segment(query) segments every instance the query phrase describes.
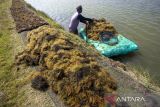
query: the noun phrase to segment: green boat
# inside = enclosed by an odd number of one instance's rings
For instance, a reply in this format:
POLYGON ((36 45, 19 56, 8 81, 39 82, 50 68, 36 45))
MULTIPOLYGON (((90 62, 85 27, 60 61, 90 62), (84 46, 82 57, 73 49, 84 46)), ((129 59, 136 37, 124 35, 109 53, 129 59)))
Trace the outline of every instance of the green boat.
POLYGON ((80 37, 84 40, 89 44, 94 46, 102 55, 109 57, 121 55, 124 55, 135 51, 138 50, 138 45, 134 42, 128 39, 122 35, 120 34, 117 35, 116 38, 112 38, 108 41, 106 42, 108 43, 101 42, 103 41, 99 41, 93 40, 88 38, 87 34, 85 33, 85 29, 83 28, 81 28, 79 33, 80 37), (109 44, 115 41, 117 41, 117 44, 113 45, 111 45, 109 44))

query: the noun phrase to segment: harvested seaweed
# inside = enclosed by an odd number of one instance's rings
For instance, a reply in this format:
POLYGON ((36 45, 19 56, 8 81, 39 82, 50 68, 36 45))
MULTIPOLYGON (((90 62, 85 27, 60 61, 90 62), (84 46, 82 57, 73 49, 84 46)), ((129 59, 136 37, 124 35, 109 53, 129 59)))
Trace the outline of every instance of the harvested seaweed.
POLYGON ((21 32, 31 30, 40 26, 44 25, 48 25, 48 23, 43 20, 43 19, 38 16, 33 12, 28 9, 23 0, 12 0, 11 13, 16 23, 16 28, 18 32, 21 32))
POLYGON ((87 25, 86 31, 87 31, 88 38, 95 40, 100 40, 99 36, 98 36, 100 32, 109 31, 107 32, 112 32, 114 34, 118 33, 117 32, 113 25, 109 22, 107 21, 103 18, 102 19, 96 20, 94 20, 92 24, 91 22, 88 27, 87 25))
POLYGON ((46 91, 47 90, 49 86, 47 80, 41 76, 37 76, 32 80, 31 84, 32 83, 31 87, 41 91, 46 91))
MULTIPOLYGON (((76 36, 69 33, 63 32, 62 30, 58 30, 49 26, 43 26, 28 33, 27 38, 28 36, 28 43, 26 49, 22 52, 17 55, 17 64, 26 64, 30 66, 36 66, 40 68, 39 76, 40 76, 47 79, 49 85, 53 91, 54 92, 60 96, 60 97, 64 102, 66 104, 71 107, 104 107, 105 102, 104 101, 103 96, 104 98, 105 93, 111 93, 116 90, 117 86, 115 81, 104 68, 100 66, 96 60, 95 61, 96 54, 92 54, 87 51, 86 50, 85 46, 78 44, 73 38, 71 39, 68 37, 74 36, 76 36), (26 61, 25 55, 26 56, 30 56, 29 60, 26 61)), ((38 82, 36 77, 34 82, 32 81, 35 85, 32 86, 36 86, 33 88, 41 89, 36 85, 40 83, 38 82), (35 82, 37 81, 38 83, 35 82)))

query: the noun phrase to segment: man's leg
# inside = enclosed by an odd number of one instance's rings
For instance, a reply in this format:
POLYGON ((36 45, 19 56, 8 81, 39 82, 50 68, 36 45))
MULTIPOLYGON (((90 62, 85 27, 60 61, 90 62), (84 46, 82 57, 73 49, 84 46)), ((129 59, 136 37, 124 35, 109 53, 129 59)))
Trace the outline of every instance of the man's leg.
POLYGON ((78 35, 78 30, 76 28, 75 34, 78 35))
POLYGON ((74 34, 78 35, 78 30, 77 29, 74 31, 70 29, 69 30, 70 33, 74 33, 74 34))

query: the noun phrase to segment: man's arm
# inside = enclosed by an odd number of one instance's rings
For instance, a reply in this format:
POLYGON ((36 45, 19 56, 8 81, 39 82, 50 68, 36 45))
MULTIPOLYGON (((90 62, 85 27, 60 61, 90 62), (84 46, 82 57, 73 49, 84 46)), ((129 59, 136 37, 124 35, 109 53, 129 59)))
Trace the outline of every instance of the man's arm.
POLYGON ((81 22, 86 24, 87 20, 89 22, 93 22, 93 19, 88 18, 84 17, 80 14, 79 13, 78 18, 80 21, 81 22))

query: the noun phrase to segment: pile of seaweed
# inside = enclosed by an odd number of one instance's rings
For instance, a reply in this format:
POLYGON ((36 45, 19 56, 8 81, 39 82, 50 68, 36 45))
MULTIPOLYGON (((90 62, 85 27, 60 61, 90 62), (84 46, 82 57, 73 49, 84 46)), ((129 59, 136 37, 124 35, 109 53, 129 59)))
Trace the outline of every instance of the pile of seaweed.
POLYGON ((98 20, 97 19, 93 21, 94 22, 89 24, 89 25, 86 29, 88 37, 89 38, 95 40, 100 40, 99 36, 98 36, 100 32, 107 31, 112 32, 114 35, 118 33, 117 32, 113 25, 109 22, 107 21, 103 18, 98 20))
MULTIPOLYGON (((31 66, 38 66, 37 72, 35 77, 32 81, 32 87, 39 90, 43 91, 50 86, 54 93, 58 94, 65 104, 71 107, 104 107, 105 102, 103 98, 106 93, 110 93, 114 92, 117 88, 116 82, 103 67, 101 67, 95 59, 96 55, 91 54, 86 51, 86 47, 78 43, 76 39, 72 39, 68 37, 77 36, 72 34, 65 32, 59 29, 56 29, 46 25, 38 28, 29 32, 27 36, 28 38, 28 44, 25 50, 16 56, 16 65, 25 64, 31 66)), ((77 38, 79 37, 74 37, 77 38)))
POLYGON ((31 30, 40 26, 44 25, 48 25, 48 23, 43 20, 43 19, 38 16, 33 12, 28 9, 23 0, 12 0, 11 13, 16 23, 16 28, 19 33, 25 31, 31 30))

